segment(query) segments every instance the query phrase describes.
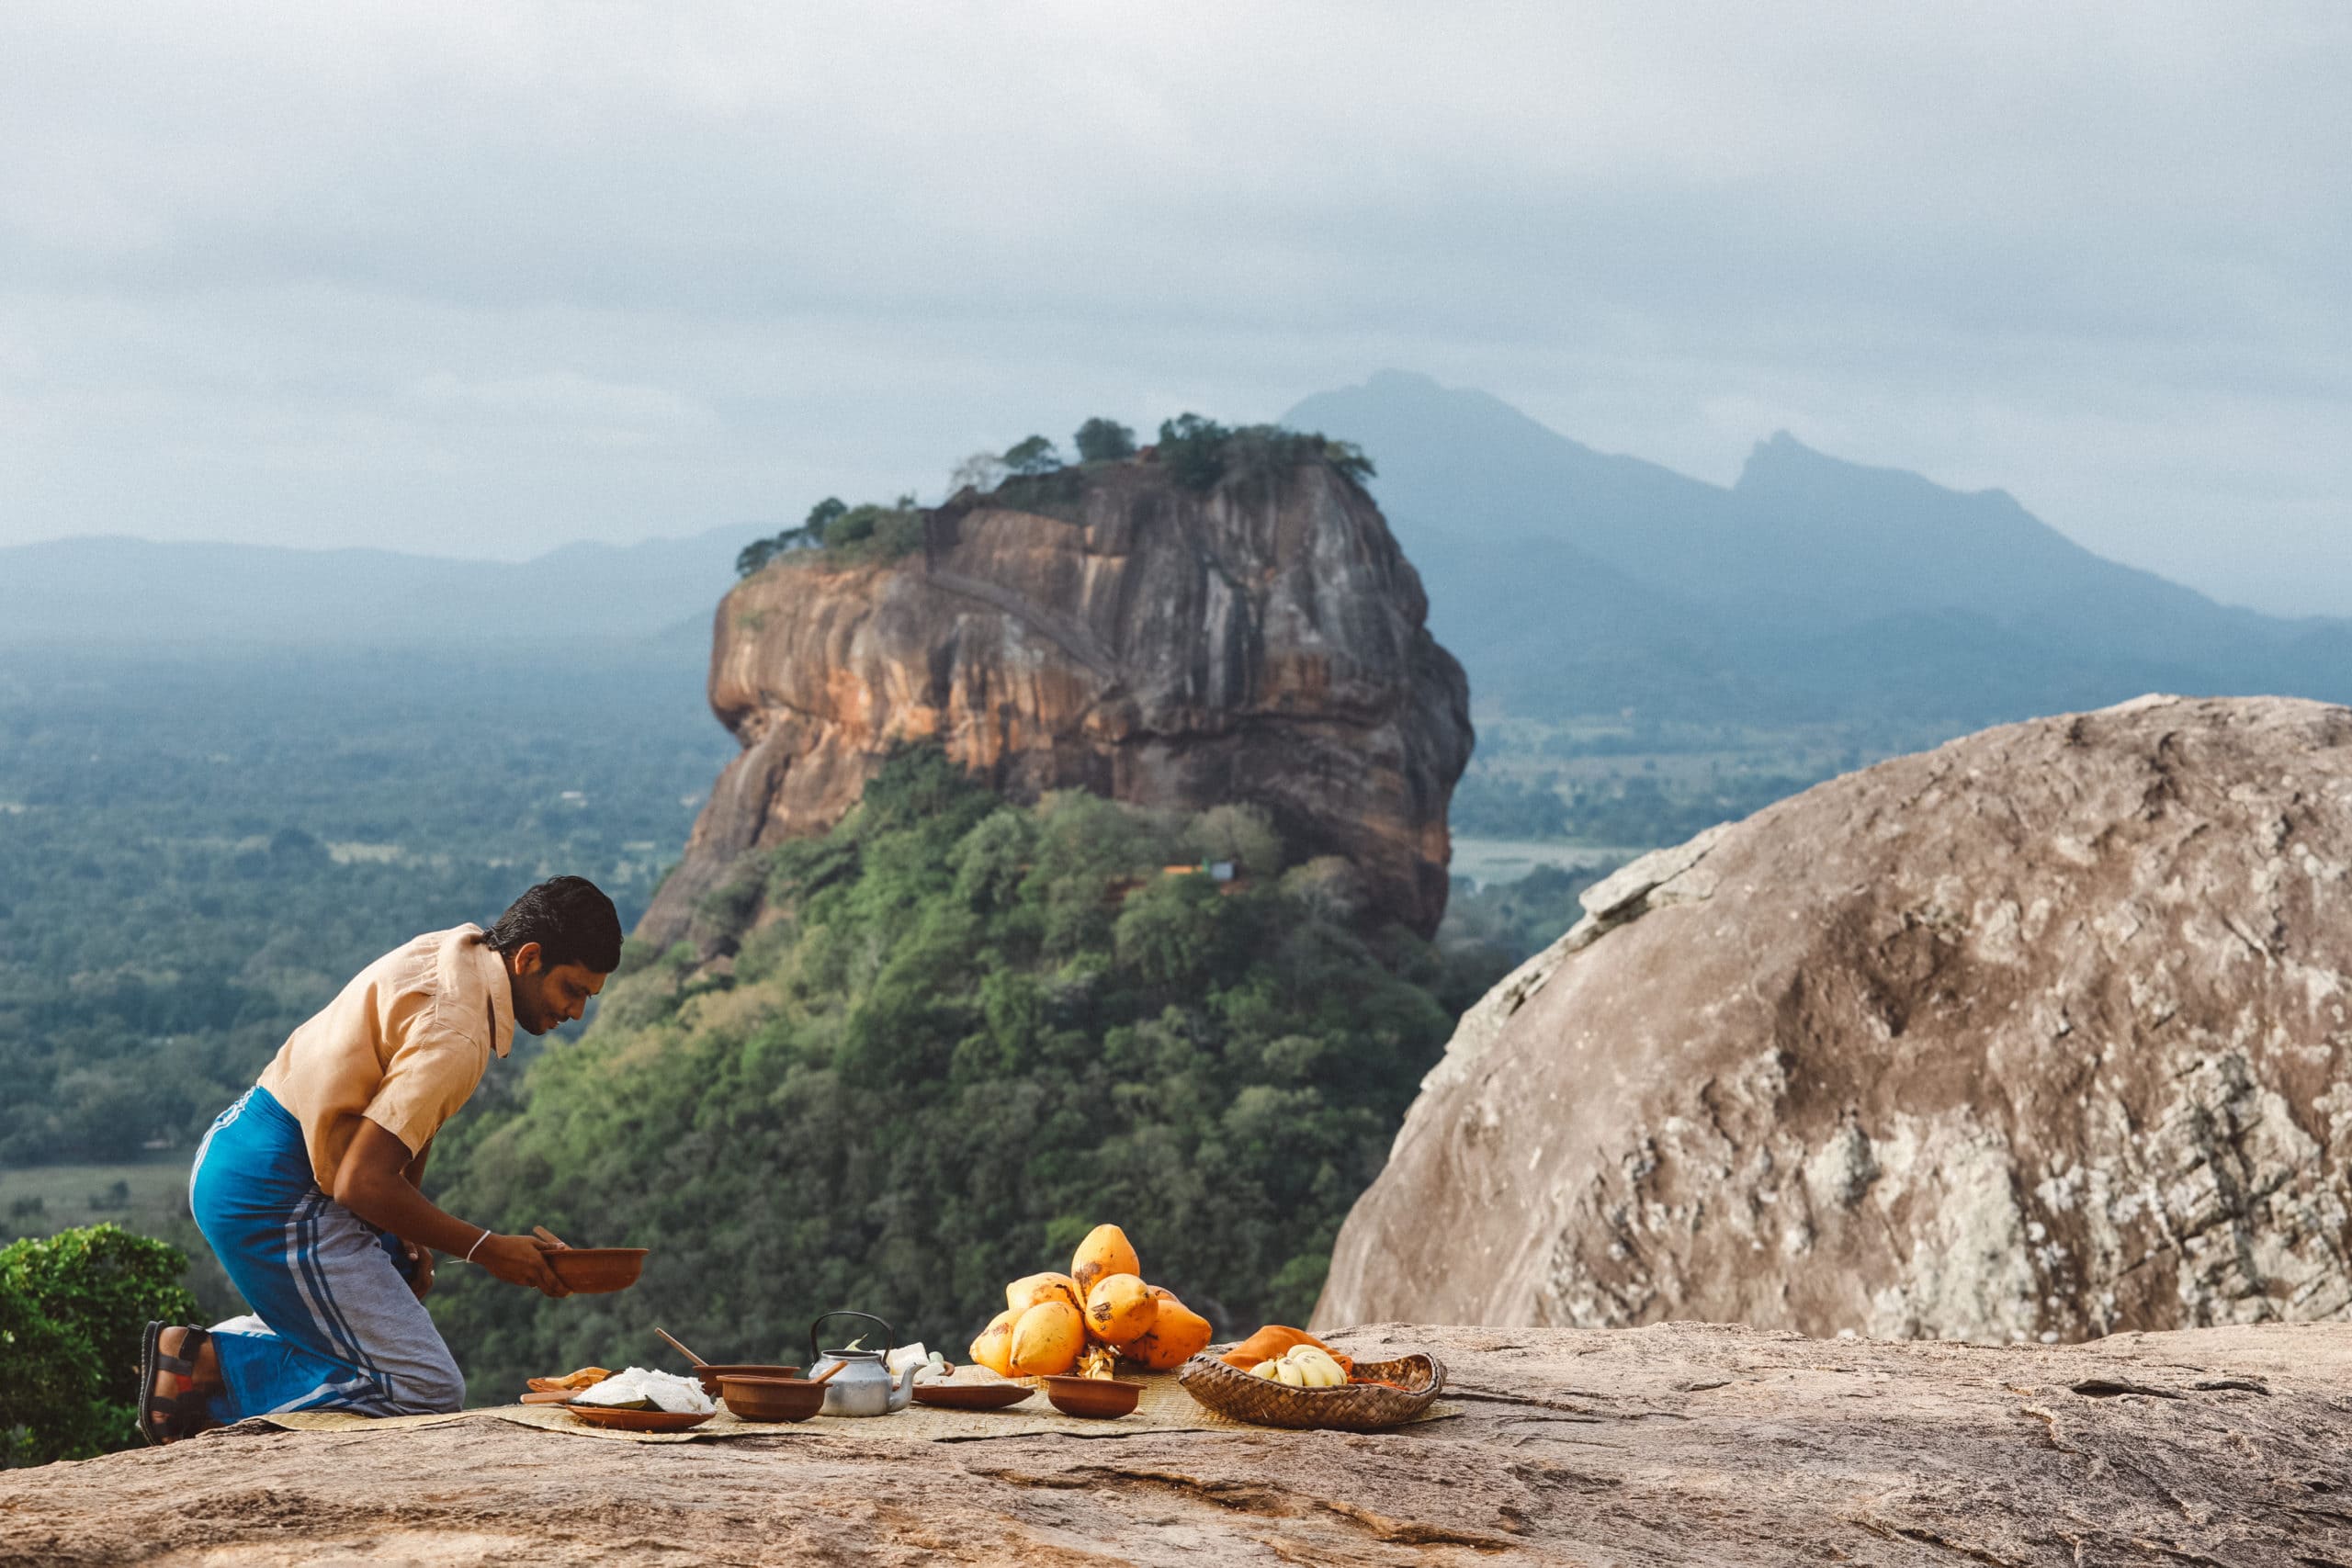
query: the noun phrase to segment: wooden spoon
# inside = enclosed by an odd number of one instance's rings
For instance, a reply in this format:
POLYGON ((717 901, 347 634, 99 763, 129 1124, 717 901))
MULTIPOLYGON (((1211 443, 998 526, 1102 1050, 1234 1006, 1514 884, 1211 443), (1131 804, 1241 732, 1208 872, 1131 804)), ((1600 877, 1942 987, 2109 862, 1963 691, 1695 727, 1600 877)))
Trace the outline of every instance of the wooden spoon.
POLYGON ((698 1367, 705 1367, 710 1364, 661 1327, 655 1326, 653 1332, 673 1348, 686 1357, 691 1363, 698 1367))

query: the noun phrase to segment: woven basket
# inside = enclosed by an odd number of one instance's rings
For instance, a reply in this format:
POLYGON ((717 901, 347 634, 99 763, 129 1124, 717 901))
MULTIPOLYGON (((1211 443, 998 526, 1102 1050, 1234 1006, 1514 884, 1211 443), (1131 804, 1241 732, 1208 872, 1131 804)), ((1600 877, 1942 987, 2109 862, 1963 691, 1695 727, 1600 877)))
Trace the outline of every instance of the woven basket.
POLYGON ((1360 1431, 1384 1430, 1415 1419, 1436 1400, 1445 1382, 1445 1369, 1434 1356, 1417 1353, 1395 1359, 1355 1363, 1354 1374, 1403 1385, 1396 1388, 1357 1383, 1321 1389, 1295 1388, 1243 1371, 1205 1352, 1190 1359, 1178 1372, 1181 1385, 1206 1408, 1235 1420, 1284 1428, 1329 1428, 1360 1431))

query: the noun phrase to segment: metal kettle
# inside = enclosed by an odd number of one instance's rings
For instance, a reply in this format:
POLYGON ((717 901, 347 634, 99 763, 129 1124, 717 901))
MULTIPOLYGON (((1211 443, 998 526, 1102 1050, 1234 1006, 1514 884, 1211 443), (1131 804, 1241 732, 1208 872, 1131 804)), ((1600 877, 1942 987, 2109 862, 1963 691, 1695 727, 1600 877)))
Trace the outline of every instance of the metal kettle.
POLYGON ((826 1384, 822 1414, 839 1416, 876 1416, 903 1410, 910 1399, 917 1366, 910 1365, 895 1379, 887 1369, 887 1356, 895 1347, 895 1331, 888 1322, 871 1314, 838 1310, 822 1314, 811 1324, 808 1341, 810 1360, 805 1376, 817 1379, 837 1364, 842 1368, 826 1384), (860 1317, 878 1326, 887 1343, 881 1350, 842 1348, 820 1351, 819 1330, 822 1324, 834 1317, 860 1317))

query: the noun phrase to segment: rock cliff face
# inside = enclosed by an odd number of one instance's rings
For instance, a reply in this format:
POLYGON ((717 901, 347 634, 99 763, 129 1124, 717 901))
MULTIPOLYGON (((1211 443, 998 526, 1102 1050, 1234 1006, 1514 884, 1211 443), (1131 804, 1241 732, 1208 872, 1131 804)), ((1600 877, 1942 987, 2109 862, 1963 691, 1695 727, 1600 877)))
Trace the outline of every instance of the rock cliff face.
POLYGON ((2352 711, 2298 701, 2144 698, 2111 710, 2000 728, 1838 780, 1633 866, 1586 895, 1588 919, 1469 1013, 1341 1235, 1317 1323, 1382 1319, 1591 1326, 1701 1317, 1826 1334, 2072 1341, 2118 1330, 2351 1316, 2352 1142, 2352 711))
POLYGON ((1464 673, 1425 629, 1425 595, 1374 503, 1360 487, 1320 460, 1226 479, 1204 493, 1182 487, 1159 463, 1136 459, 963 496, 926 516, 923 547, 893 562, 840 566, 814 553, 788 557, 736 586, 718 611, 710 682, 711 705, 746 748, 722 774, 675 870, 639 929, 663 944, 693 934, 695 906, 746 851, 831 828, 894 743, 928 740, 1015 799, 1073 787, 1142 806, 1197 809, 1231 801, 1266 807, 1295 857, 1338 854, 1356 863, 1376 906, 1427 935, 1442 917, 1448 882, 1447 803, 1472 746, 1464 673))

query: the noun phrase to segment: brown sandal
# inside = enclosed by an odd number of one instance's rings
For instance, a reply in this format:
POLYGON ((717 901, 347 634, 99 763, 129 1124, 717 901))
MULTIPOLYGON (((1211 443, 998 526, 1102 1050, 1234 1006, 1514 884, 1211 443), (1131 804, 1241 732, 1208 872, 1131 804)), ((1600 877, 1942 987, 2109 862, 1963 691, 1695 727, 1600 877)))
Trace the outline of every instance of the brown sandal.
POLYGON ((193 1436, 212 1425, 209 1408, 212 1394, 195 1391, 195 1361, 209 1337, 208 1330, 152 1321, 146 1325, 142 1337, 141 1371, 142 1396, 137 1428, 150 1444, 161 1446, 193 1436), (183 1330, 177 1355, 161 1350, 160 1336, 165 1329, 177 1326, 183 1330), (164 1395, 155 1390, 160 1378, 166 1375, 179 1377, 187 1386, 176 1395, 164 1395))

